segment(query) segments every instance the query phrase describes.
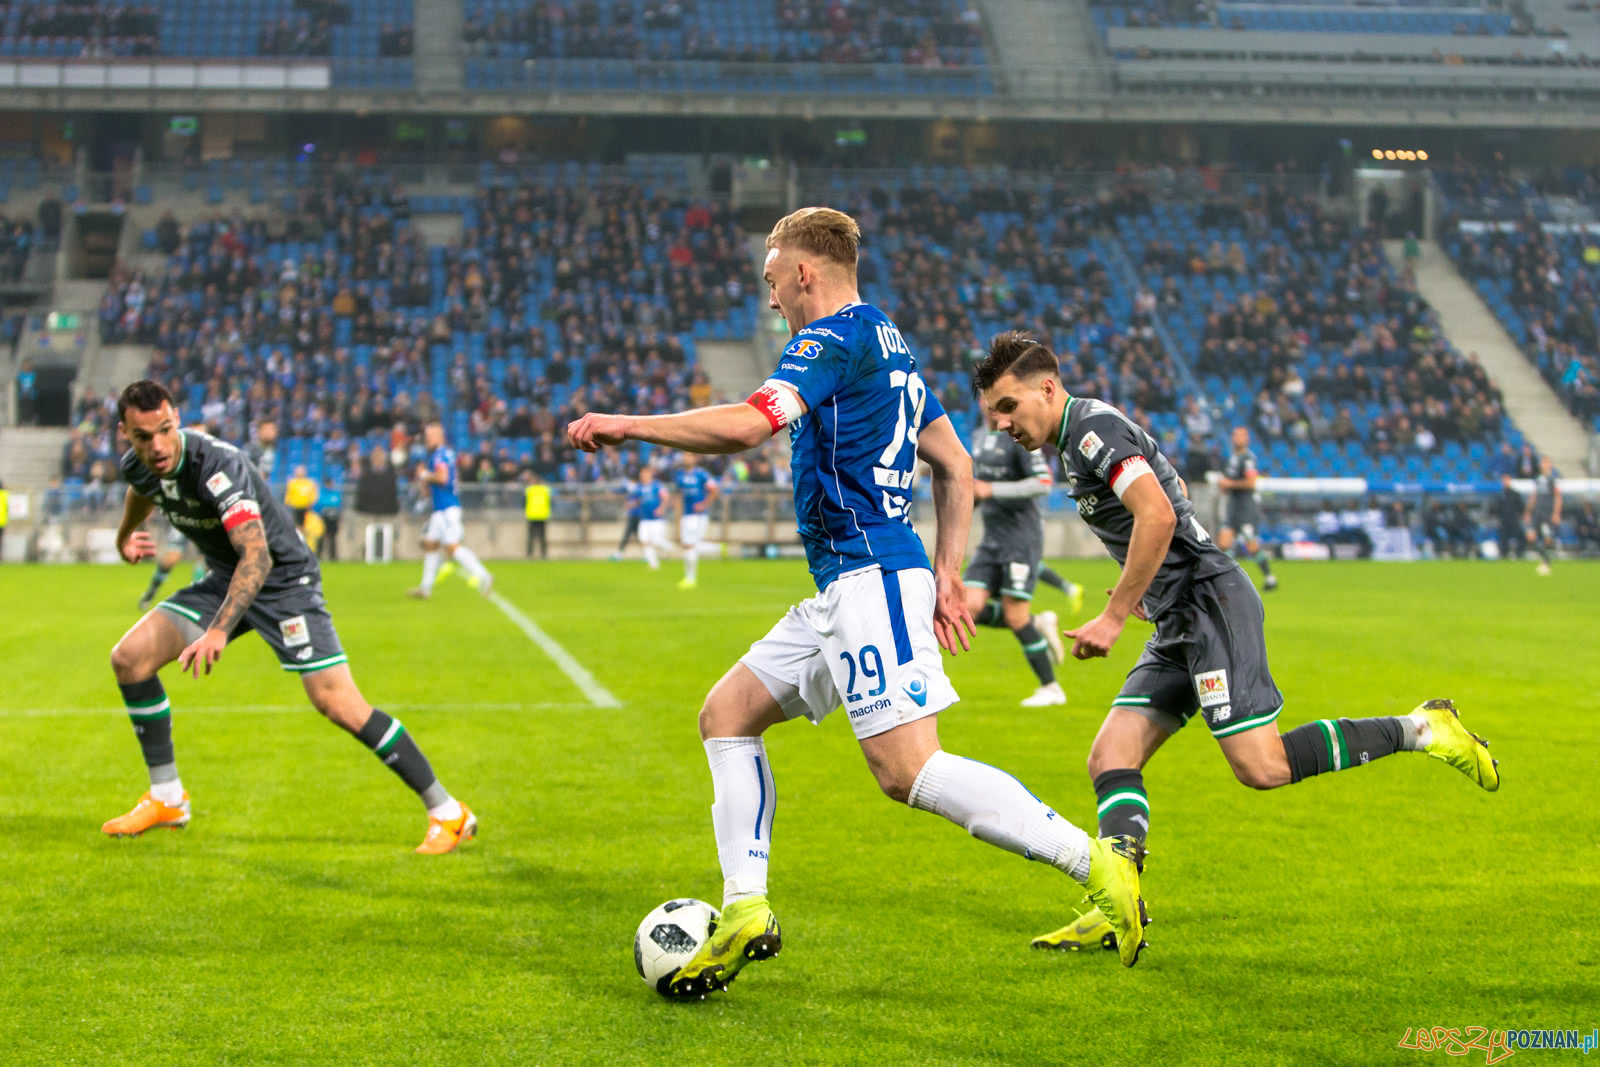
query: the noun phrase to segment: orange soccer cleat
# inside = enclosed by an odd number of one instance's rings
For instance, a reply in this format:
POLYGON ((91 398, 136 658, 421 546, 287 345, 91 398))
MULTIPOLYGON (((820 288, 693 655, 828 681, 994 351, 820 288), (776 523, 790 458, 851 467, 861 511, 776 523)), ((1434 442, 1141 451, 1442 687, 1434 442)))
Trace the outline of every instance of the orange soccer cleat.
POLYGON ((475 814, 463 803, 460 816, 449 820, 430 817, 428 829, 423 842, 414 850, 420 855, 439 855, 455 851, 463 841, 475 837, 477 830, 477 820, 475 814))
POLYGON ((147 790, 129 812, 105 822, 101 828, 104 833, 114 836, 137 836, 152 828, 162 827, 180 829, 189 823, 191 816, 190 800, 186 791, 177 806, 170 806, 157 799, 147 790))

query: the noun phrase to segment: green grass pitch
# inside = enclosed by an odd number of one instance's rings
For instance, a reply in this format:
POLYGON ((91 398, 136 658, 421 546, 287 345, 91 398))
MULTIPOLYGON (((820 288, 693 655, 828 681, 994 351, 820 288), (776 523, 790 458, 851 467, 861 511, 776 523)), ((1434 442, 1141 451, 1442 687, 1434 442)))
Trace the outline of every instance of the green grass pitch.
MULTIPOLYGON (((1503 762, 1504 788, 1490 796, 1441 763, 1410 754, 1267 794, 1239 787, 1204 731, 1190 727, 1151 763, 1150 952, 1129 972, 1111 956, 1032 953, 1027 939, 1069 917, 1077 888, 1060 874, 971 840, 946 822, 879 796, 842 715, 769 733, 778 797, 771 893, 786 936, 782 955, 703 1004, 667 1003, 634 976, 630 940, 641 916, 672 895, 720 899, 706 768, 694 721, 704 690, 810 586, 797 563, 709 562, 694 593, 678 592, 676 564, 500 564, 497 586, 624 702, 599 710, 504 615, 452 577, 427 604, 403 598, 415 567, 330 566, 326 593, 367 697, 403 718, 447 785, 481 814, 481 837, 452 857, 413 856, 425 826, 419 804, 360 744, 319 719, 258 639, 236 642, 208 680, 167 673, 179 763, 196 812, 190 829, 109 841, 98 830, 145 788, 143 768, 106 661, 149 573, 138 569, 0 567, 0 638, 8 698, 0 708, 0 1060, 9 1064, 856 1063, 1437 1063, 1443 1055, 1396 1048, 1409 1027, 1590 1028, 1599 1023, 1600 749, 1600 566, 1567 563, 1540 580, 1530 564, 1289 565, 1268 604, 1268 637, 1288 728, 1314 718, 1406 712, 1424 697, 1450 696, 1503 762)), ((1094 825, 1086 749, 1146 630, 1132 623, 1109 662, 1066 665, 1067 709, 1019 709, 1032 684, 1013 638, 993 629, 949 668, 964 702, 940 718, 947 748, 1006 768, 1079 825, 1094 825)), ((1067 561, 1058 568, 1098 593, 1115 578, 1111 563, 1067 561)), ((1064 603, 1042 588, 1040 608, 1064 603)))

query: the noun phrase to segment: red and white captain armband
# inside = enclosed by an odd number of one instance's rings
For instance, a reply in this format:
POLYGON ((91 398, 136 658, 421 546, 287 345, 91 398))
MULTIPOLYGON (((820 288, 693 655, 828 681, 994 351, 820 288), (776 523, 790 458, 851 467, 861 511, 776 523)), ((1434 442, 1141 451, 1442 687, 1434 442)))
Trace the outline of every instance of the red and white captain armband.
POLYGON ((774 433, 799 418, 802 413, 802 403, 796 392, 787 384, 769 379, 745 401, 764 415, 774 433))
POLYGON ((223 529, 228 532, 249 521, 261 519, 261 513, 256 501, 249 499, 241 499, 226 509, 221 516, 223 529))
POLYGON ((1142 475, 1154 473, 1145 457, 1136 455, 1122 460, 1111 470, 1108 481, 1111 488, 1120 501, 1128 487, 1142 475))

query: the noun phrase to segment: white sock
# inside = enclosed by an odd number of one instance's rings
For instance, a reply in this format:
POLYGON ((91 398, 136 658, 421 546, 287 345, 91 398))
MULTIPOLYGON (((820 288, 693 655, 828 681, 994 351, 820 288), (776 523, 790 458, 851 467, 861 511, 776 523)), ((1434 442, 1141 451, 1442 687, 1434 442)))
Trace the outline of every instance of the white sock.
POLYGON ((659 568, 659 561, 656 548, 653 543, 647 542, 643 546, 643 551, 644 557, 650 569, 654 570, 659 568))
POLYGON ((460 804, 454 797, 448 797, 445 801, 437 805, 432 806, 427 809, 429 817, 448 821, 459 818, 463 812, 460 804))
POLYGON ((155 799, 169 806, 178 806, 182 802, 184 794, 184 788, 179 778, 174 778, 170 780, 158 783, 152 782, 149 791, 155 799))
POLYGON ((489 574, 473 551, 463 544, 456 547, 454 551, 454 559, 472 576, 481 581, 489 577, 489 574))
POLYGON ((435 550, 426 552, 424 556, 421 588, 425 591, 431 593, 442 561, 442 554, 435 550))
POLYGON ((1424 751, 1432 739, 1432 729, 1425 716, 1421 713, 1413 713, 1402 717, 1403 723, 1409 723, 1411 729, 1403 731, 1406 735, 1404 739, 1406 749, 1413 751, 1424 751))
POLYGON ((686 547, 684 555, 684 565, 686 578, 692 581, 696 579, 698 556, 698 546, 686 547))
POLYGON ((724 906, 744 897, 765 896, 772 826, 776 800, 775 787, 762 739, 758 737, 708 738, 704 743, 714 787, 712 818, 721 867, 724 875, 724 906))
POLYGON ((916 778, 908 802, 911 807, 936 813, 964 827, 974 837, 1027 858, 1051 864, 1081 883, 1089 877, 1089 836, 1030 793, 1016 778, 994 767, 939 750, 927 762, 916 778))

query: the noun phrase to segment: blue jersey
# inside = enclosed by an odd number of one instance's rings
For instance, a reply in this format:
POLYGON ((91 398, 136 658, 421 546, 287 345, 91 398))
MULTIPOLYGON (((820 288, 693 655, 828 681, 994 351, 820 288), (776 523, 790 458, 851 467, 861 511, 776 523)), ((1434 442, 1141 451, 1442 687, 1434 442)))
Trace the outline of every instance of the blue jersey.
POLYGON ((638 482, 629 488, 629 496, 632 503, 632 509, 641 521, 652 521, 662 518, 664 495, 662 484, 656 480, 647 484, 638 482))
POLYGON ((708 487, 712 481, 710 474, 702 468, 697 467, 691 470, 678 470, 675 475, 676 490, 682 495, 683 514, 687 515, 701 512, 708 495, 708 487))
POLYGON ((428 461, 428 470, 431 475, 441 462, 447 467, 447 481, 442 484, 430 481, 431 502, 434 512, 461 505, 457 490, 457 474, 456 455, 449 446, 441 446, 432 452, 428 461))
POLYGON ((927 390, 908 347, 895 325, 875 306, 854 303, 803 328, 784 350, 778 368, 769 378, 794 387, 808 406, 806 414, 790 426, 794 496, 798 526, 819 591, 841 574, 875 564, 887 571, 931 566, 909 519, 918 436, 923 428, 945 414, 936 396, 927 390))
POLYGON ((636 521, 640 517, 639 496, 640 484, 629 480, 624 482, 622 492, 628 503, 627 517, 636 521))

